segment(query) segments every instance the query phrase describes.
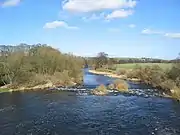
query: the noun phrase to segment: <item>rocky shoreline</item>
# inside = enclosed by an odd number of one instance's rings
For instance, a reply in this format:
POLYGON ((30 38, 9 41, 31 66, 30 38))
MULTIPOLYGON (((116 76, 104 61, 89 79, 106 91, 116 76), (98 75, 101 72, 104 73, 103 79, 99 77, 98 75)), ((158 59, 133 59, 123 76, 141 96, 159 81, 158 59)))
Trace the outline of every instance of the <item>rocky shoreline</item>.
MULTIPOLYGON (((81 95, 83 93, 89 93, 91 95, 96 95, 101 96, 114 94, 117 95, 117 93, 125 94, 123 93, 125 92, 121 92, 114 89, 108 89, 106 93, 101 92, 97 91, 92 91, 95 89, 89 89, 85 87, 81 84, 72 83, 74 84, 72 86, 68 86, 56 85, 51 82, 48 83, 44 84, 35 86, 33 87, 21 87, 14 89, 10 88, 9 85, 5 85, 7 86, 0 87, 0 93, 9 92, 22 91, 22 92, 26 91, 47 90, 52 90, 50 91, 56 90, 63 91, 76 92, 80 94, 81 95)), ((155 92, 156 93, 152 94, 153 88, 152 90, 150 89, 145 92, 140 89, 130 89, 126 92, 125 93, 127 94, 141 96, 146 97, 153 96, 169 98, 171 98, 173 97, 164 93, 159 94, 155 92)), ((91 70, 88 72, 95 74, 104 75, 110 77, 118 78, 123 79, 122 76, 118 76, 111 73, 101 72, 91 70)))
MULTIPOLYGON (((22 86, 14 89, 10 88, 10 85, 7 85, 0 87, 0 93, 7 92, 21 91, 25 91, 34 90, 32 91, 39 90, 49 90, 47 89, 53 90, 62 88, 67 89, 68 86, 56 85, 51 82, 44 84, 31 87, 28 87, 22 86)), ((69 87, 73 89, 80 87, 79 86, 81 85, 74 83, 72 84, 74 85, 69 87)))

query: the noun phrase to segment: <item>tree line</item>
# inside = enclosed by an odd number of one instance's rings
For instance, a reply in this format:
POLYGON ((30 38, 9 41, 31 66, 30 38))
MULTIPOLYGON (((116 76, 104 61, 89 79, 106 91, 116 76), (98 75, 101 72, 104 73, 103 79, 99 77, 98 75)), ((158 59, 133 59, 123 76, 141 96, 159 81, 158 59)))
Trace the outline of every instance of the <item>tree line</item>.
POLYGON ((52 82, 61 85, 69 85, 69 83, 80 83, 82 80, 82 68, 84 64, 84 59, 80 57, 75 56, 71 54, 65 54, 56 49, 53 48, 45 44, 37 44, 33 45, 22 44, 15 46, 5 45, 1 45, 0 48, 0 86, 7 85, 14 86, 12 87, 21 86, 29 86, 27 87, 34 86, 40 84, 44 84, 48 82, 52 82))
POLYGON ((152 58, 144 58, 146 57, 138 58, 112 58, 108 57, 108 54, 104 52, 100 52, 96 55, 98 56, 93 57, 89 57, 85 58, 87 63, 89 63, 87 64, 94 68, 102 68, 104 66, 111 66, 113 64, 119 64, 136 63, 180 63, 180 59, 178 58, 171 60, 158 59, 152 58))

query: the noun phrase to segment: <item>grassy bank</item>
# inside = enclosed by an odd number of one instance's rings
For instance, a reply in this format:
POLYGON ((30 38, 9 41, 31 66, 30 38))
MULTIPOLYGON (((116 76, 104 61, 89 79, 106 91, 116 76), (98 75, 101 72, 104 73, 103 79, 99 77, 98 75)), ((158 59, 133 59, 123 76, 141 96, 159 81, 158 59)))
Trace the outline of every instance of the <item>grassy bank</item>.
POLYGON ((8 88, 0 88, 0 93, 8 92, 12 91, 8 88))
POLYGON ((129 77, 128 79, 127 75, 123 74, 117 74, 115 71, 111 70, 101 69, 103 68, 95 70, 89 70, 89 72, 95 74, 102 75, 110 77, 115 78, 126 80, 137 82, 141 81, 140 80, 140 79, 135 78, 131 78, 129 77))
POLYGON ((157 88, 161 90, 165 93, 178 100, 180 100, 180 65, 178 64, 171 64, 161 63, 157 64, 151 63, 153 64, 148 63, 144 63, 140 65, 136 64, 122 64, 122 66, 118 65, 117 67, 117 68, 104 69, 102 68, 98 69, 95 71, 90 71, 90 72, 98 74, 103 74, 107 76, 112 77, 123 79, 140 81, 153 86, 155 88, 157 88))
POLYGON ((78 81, 72 78, 67 77, 65 81, 64 79, 65 79, 64 77, 66 76, 45 76, 44 74, 42 78, 42 75, 38 75, 35 77, 38 77, 33 79, 35 80, 28 82, 30 83, 18 84, 11 84, 0 87, 0 93, 6 92, 19 91, 36 90, 42 90, 50 88, 63 87, 70 87, 74 86, 79 85, 82 83, 82 78, 78 78, 80 79, 78 81))

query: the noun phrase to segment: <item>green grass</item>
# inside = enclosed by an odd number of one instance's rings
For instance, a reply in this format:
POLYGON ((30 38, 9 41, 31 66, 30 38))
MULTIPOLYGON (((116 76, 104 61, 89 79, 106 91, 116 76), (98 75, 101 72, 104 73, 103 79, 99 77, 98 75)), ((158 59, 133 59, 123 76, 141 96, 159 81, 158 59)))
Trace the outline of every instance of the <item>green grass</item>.
POLYGON ((172 65, 171 63, 128 63, 126 64, 119 64, 115 65, 115 67, 117 70, 120 69, 132 69, 136 68, 137 65, 144 67, 146 66, 150 66, 157 65, 161 67, 162 69, 167 70, 165 69, 169 69, 173 66, 172 65))
POLYGON ((7 88, 0 88, 0 93, 7 92, 9 92, 9 89, 7 88))

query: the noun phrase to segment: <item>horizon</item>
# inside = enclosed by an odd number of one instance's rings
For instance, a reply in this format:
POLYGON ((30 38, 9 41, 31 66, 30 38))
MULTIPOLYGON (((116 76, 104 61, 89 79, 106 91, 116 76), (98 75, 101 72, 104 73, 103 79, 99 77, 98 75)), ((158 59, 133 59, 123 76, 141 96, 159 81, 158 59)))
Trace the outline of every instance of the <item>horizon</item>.
POLYGON ((93 57, 99 52, 106 52, 111 57, 121 57, 140 58, 142 57, 164 59, 169 60, 177 58, 180 51, 180 25, 177 23, 180 22, 180 8, 179 10, 180 0, 175 0, 171 1, 167 0, 161 1, 152 0, 147 1, 135 0, 99 0, 100 3, 95 0, 87 0, 86 2, 77 0, 56 0, 52 1, 46 0, 40 0, 35 2, 28 0, 0 0, 0 18, 1 16, 0 25, 0 44, 15 45, 22 43, 31 44, 44 43, 58 49, 64 53, 72 53, 75 55, 87 57, 93 57))

